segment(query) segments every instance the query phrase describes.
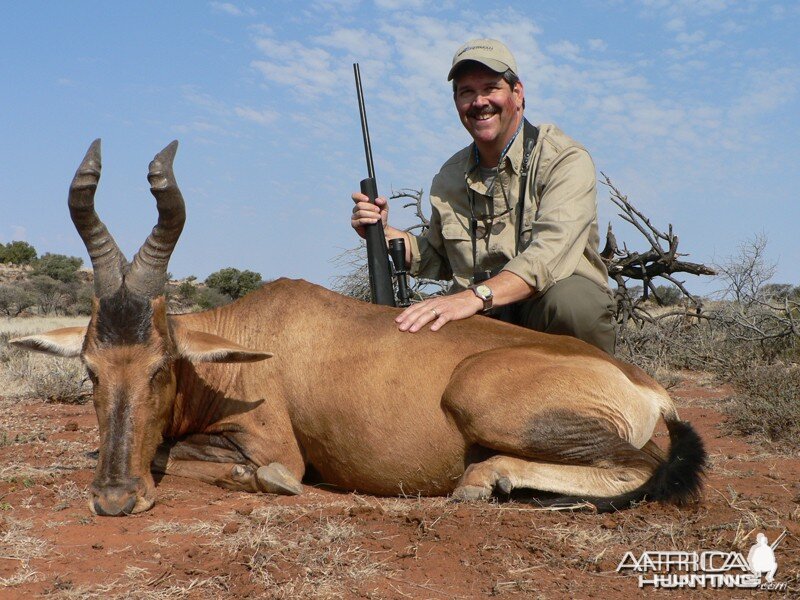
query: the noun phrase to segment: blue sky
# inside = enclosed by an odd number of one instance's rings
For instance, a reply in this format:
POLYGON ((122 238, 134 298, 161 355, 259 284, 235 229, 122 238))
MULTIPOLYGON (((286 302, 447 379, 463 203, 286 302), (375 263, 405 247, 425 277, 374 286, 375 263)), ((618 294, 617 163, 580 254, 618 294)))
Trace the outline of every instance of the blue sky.
MULTIPOLYGON (((3 88, 0 242, 23 238, 40 250, 88 257, 68 218, 66 202, 68 183, 92 139, 103 138, 103 171, 96 207, 126 255, 133 255, 157 219, 145 175, 152 156, 173 139, 181 140, 175 170, 187 203, 188 222, 169 267, 174 276, 204 276, 227 265, 256 270, 267 279, 285 275, 328 285, 340 269, 331 259, 357 242, 349 225, 350 193, 366 175, 351 64, 360 62, 380 193, 403 188, 427 188, 442 162, 470 140, 456 117, 446 76, 454 51, 470 37, 494 37, 504 40, 516 56, 526 89, 527 115, 534 123, 553 122, 590 149, 596 164, 657 226, 672 223, 690 260, 710 263, 735 253, 736 245, 761 232, 769 238, 768 256, 779 263, 776 281, 800 283, 799 74, 800 3, 747 0, 589 0, 555 3, 400 0, 311 2, 3 2, 0 26, 0 79, 3 88)), ((622 225, 602 186, 598 198, 601 229, 611 219, 620 239, 641 250, 641 240, 622 225)), ((686 277, 690 289, 708 292, 715 286, 686 277)), ((395 206, 392 223, 411 224, 411 217, 395 206)))

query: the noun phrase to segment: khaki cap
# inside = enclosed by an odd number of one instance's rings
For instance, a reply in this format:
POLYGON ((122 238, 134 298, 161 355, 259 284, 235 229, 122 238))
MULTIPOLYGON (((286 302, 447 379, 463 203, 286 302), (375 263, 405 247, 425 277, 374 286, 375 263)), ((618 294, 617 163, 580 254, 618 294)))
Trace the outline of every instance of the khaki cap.
POLYGON ((454 54, 452 65, 448 75, 448 81, 452 80, 457 67, 466 61, 476 61, 486 66, 495 72, 502 73, 510 69, 518 77, 516 61, 510 51, 502 42, 492 39, 475 39, 467 42, 454 54))

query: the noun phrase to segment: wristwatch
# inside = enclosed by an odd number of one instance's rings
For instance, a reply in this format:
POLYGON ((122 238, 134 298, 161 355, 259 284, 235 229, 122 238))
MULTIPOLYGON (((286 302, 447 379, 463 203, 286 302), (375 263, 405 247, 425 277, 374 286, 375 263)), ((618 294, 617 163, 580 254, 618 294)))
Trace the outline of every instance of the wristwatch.
POLYGON ((478 284, 469 286, 476 296, 483 301, 483 307, 482 312, 487 312, 493 307, 493 293, 490 287, 485 284, 478 284))

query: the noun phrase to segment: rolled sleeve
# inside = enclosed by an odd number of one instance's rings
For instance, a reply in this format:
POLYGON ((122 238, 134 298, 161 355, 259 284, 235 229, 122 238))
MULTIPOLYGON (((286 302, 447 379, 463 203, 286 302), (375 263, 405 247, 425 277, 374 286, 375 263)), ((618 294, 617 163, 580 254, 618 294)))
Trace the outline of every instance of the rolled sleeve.
POLYGON ((542 192, 531 229, 531 242, 526 249, 507 263, 503 270, 514 273, 534 288, 537 294, 544 292, 556 282, 573 274, 587 245, 592 223, 596 217, 596 177, 594 165, 587 151, 578 147, 569 147, 555 157, 547 167, 539 183, 542 192))

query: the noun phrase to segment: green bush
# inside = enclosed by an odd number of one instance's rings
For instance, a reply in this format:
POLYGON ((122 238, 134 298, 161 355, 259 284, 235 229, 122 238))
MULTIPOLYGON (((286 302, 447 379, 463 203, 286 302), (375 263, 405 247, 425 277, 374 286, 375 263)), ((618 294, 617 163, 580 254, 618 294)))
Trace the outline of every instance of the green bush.
POLYGON ((24 264, 29 264, 36 259, 37 255, 35 248, 26 242, 22 241, 13 241, 6 244, 0 244, 0 263, 10 263, 19 265, 24 264))
POLYGON ((658 285, 655 289, 655 294, 660 302, 661 305, 666 306, 673 306, 681 303, 684 297, 680 289, 673 285, 658 285))
POLYGON ((213 288, 205 288, 197 294, 196 301, 197 305, 202 309, 211 309, 231 302, 232 301, 231 297, 213 288))
POLYGON ((206 278, 205 283, 209 288, 213 288, 221 293, 226 295, 233 299, 239 298, 260 287, 262 283, 262 278, 260 273, 247 270, 241 271, 235 268, 229 267, 213 273, 206 278))
POLYGON ((33 263, 34 268, 33 275, 44 275, 61 282, 68 283, 75 281, 77 270, 82 266, 83 262, 81 258, 59 254, 46 253, 33 263))
POLYGON ((178 298, 186 302, 194 302, 198 294, 197 287, 189 281, 184 281, 178 286, 177 293, 178 298))

